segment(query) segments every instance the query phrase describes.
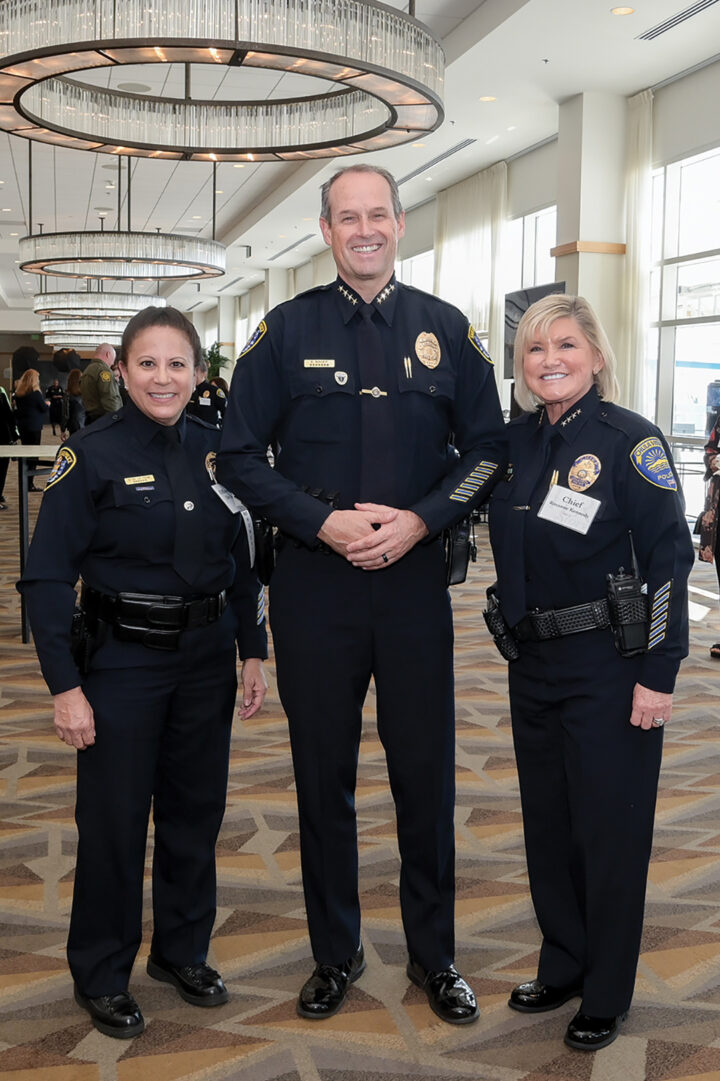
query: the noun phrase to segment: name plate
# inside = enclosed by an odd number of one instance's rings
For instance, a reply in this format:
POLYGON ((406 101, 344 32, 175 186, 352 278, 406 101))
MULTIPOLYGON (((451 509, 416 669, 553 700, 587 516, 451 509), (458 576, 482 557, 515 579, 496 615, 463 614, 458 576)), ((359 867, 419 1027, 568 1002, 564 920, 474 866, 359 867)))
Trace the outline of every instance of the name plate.
POLYGON ((538 512, 538 517, 550 521, 584 535, 587 533, 602 502, 590 496, 575 492, 568 488, 561 485, 554 485, 550 489, 538 512))

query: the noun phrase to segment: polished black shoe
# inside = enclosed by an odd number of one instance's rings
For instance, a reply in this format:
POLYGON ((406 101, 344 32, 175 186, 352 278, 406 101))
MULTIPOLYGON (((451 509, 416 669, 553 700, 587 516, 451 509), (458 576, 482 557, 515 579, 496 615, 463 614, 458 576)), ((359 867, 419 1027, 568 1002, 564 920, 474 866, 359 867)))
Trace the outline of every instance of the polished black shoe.
POLYGON ((74 995, 76 1003, 88 1012, 96 1029, 110 1037, 128 1039, 141 1034, 145 1028, 145 1021, 138 1005, 129 992, 120 992, 106 996, 92 997, 83 996, 75 986, 74 995))
POLYGON ((619 1033, 620 1023, 626 1019, 627 1013, 613 1017, 594 1017, 578 1012, 569 1023, 564 1039, 565 1044, 575 1049, 586 1051, 593 1051, 607 1046, 615 1040, 619 1033))
POLYGON ((444 1021, 453 1024, 465 1024, 473 1022, 479 1017, 479 1011, 474 993, 466 981, 462 978, 453 965, 446 969, 438 971, 427 971, 417 962, 410 960, 407 966, 407 975, 412 982, 426 992, 431 1009, 444 1021))
POLYGON ((538 1013, 551 1011, 566 1003, 569 999, 582 994, 582 988, 572 987, 555 987, 543 984, 540 980, 536 979, 516 986, 512 991, 508 1003, 510 1007, 520 1012, 538 1013))
POLYGON ((350 984, 357 980, 365 968, 364 950, 361 943, 356 952, 339 966, 317 963, 311 976, 302 987, 297 1000, 297 1013, 302 1017, 309 1019, 324 1019, 334 1015, 344 1003, 350 984))
POLYGON ((182 998, 189 1003, 197 1006, 208 1007, 218 1006, 228 1001, 228 992, 220 975, 205 962, 183 966, 174 966, 151 954, 147 963, 147 972, 153 979, 173 984, 182 998))

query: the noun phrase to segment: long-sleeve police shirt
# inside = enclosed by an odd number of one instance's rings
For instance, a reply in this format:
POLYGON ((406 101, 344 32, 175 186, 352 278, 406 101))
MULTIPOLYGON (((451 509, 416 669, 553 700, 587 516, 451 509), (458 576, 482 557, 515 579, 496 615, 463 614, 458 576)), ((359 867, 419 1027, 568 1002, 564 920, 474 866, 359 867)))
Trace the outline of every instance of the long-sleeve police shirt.
MULTIPOLYGON (((339 278, 333 283, 308 291, 268 313, 242 352, 234 373, 218 463, 218 477, 244 501, 283 530, 311 547, 331 509, 308 493, 307 489, 338 494, 338 508, 350 510, 359 499, 361 467, 361 389, 358 364, 356 327, 362 299, 339 278), (268 466, 267 449, 271 444, 275 453, 275 469, 268 466)), ((500 473, 503 424, 491 361, 465 317, 452 305, 391 280, 372 302, 388 374, 388 386, 379 388, 389 396, 392 412, 394 467, 400 507, 417 513, 434 536, 483 500, 500 473)))
MULTIPOLYGON (((77 579, 107 595, 129 592, 189 598, 216 594, 226 588, 234 617, 235 632, 240 658, 267 656, 263 593, 249 564, 248 545, 241 516, 233 514, 213 490, 213 468, 220 432, 195 419, 182 417, 178 423, 182 444, 191 465, 200 503, 191 513, 201 514, 204 527, 204 558, 199 562, 194 580, 189 584, 172 568, 176 521, 173 497, 165 466, 162 428, 130 403, 119 411, 74 434, 61 449, 45 491, 20 588, 25 596, 38 655, 45 678, 52 694, 78 686, 81 680, 70 652, 70 633, 77 579)), ((112 636, 103 648, 103 664, 108 667, 164 664, 168 655, 136 643, 114 643, 112 636)), ((183 633, 196 635, 199 643, 213 641, 216 625, 183 633)))
POLYGON ((527 611, 565 608, 607 597, 607 575, 632 570, 632 542, 641 578, 646 583, 650 609, 648 649, 642 660, 640 684, 664 693, 672 692, 681 659, 688 653, 687 579, 695 556, 684 512, 684 502, 670 452, 660 429, 641 416, 600 399, 594 387, 552 426, 544 412, 520 416, 508 425, 509 471, 493 492, 490 513, 490 534, 498 575, 498 591, 507 621, 514 626, 527 611), (572 494, 589 496, 600 503, 586 534, 537 515, 552 485, 560 485, 572 494))

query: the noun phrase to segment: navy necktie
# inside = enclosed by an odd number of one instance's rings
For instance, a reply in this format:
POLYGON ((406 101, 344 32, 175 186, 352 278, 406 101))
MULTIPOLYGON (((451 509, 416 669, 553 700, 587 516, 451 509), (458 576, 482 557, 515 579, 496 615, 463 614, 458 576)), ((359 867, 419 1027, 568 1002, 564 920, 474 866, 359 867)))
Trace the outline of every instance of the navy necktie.
POLYGON ((164 463, 171 490, 175 515, 175 528, 173 552, 173 569, 189 584, 193 583, 202 569, 204 558, 204 539, 198 489, 192 474, 187 454, 179 440, 179 432, 175 426, 163 426, 161 430, 164 443, 164 463))
POLYGON ((360 502, 372 502, 396 506, 395 459, 392 408, 388 372, 379 330, 373 319, 375 308, 369 304, 363 304, 356 320, 356 330, 361 409, 361 457, 360 502))

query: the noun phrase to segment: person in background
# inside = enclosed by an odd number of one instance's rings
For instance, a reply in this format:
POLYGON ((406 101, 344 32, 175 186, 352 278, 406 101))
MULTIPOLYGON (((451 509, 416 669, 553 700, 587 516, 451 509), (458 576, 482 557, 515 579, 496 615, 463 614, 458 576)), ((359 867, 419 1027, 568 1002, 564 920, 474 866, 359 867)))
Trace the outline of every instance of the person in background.
POLYGON ((95 351, 93 358, 83 372, 81 378, 81 393, 85 415, 85 425, 90 425, 103 416, 118 411, 122 406, 122 400, 118 384, 111 369, 116 357, 116 352, 113 346, 103 342, 95 351))
MULTIPOLYGON (((40 389, 39 374, 36 369, 30 368, 25 371, 17 382, 14 394, 16 423, 22 445, 41 445, 42 431, 48 412, 48 404, 40 389)), ((37 465, 37 458, 28 459, 28 470, 33 471, 37 465)), ((43 490, 36 486, 32 477, 27 489, 34 492, 43 490)))
POLYGON ((219 480, 280 530, 281 549, 271 585, 272 622, 280 697, 288 718, 298 799, 304 892, 315 969, 300 991, 296 1009, 304 1019, 324 1019, 336 1013, 365 966, 359 898, 355 789, 363 703, 372 676, 377 694, 377 725, 386 754, 401 858, 400 901, 408 952, 407 977, 426 993, 430 1007, 445 1023, 471 1024, 479 1013, 473 991, 454 966, 454 841, 455 751, 452 618, 440 532, 479 504, 501 472, 502 421, 492 364, 477 335, 461 312, 444 301, 396 282, 393 263, 406 225, 395 180, 384 168, 355 165, 337 173, 323 186, 320 225, 339 271, 335 282, 306 292, 270 312, 252 336, 235 368, 218 463, 219 480), (277 447, 274 469, 268 464, 267 446, 277 447), (448 453, 452 432, 457 453, 448 453))
POLYGON ((60 428, 60 434, 61 438, 65 438, 66 432, 64 421, 65 392, 56 377, 46 391, 45 397, 49 404, 49 417, 53 435, 57 435, 56 428, 60 428))
POLYGON ((149 812, 153 809, 153 933, 147 969, 151 978, 171 984, 183 1000, 197 1007, 219 1006, 229 998, 223 979, 206 961, 216 908, 215 844, 225 806, 231 728, 237 688, 236 649, 243 660, 241 717, 249 718, 261 707, 266 687, 262 661, 266 654, 263 594, 251 565, 243 520, 228 493, 215 485, 214 464, 220 433, 185 415, 201 345, 194 327, 177 309, 148 307, 132 318, 123 333, 121 368, 130 398, 125 408, 75 432, 60 450, 47 486, 21 583, 43 675, 53 696, 55 730, 61 741, 77 749, 77 860, 67 952, 78 1004, 88 1012, 97 1030, 111 1037, 128 1038, 143 1032, 145 1019, 127 985, 142 936, 142 897, 149 812), (82 578, 81 607, 74 620, 77 578, 82 578))
MULTIPOLYGON (((718 577, 718 585, 720 590, 720 531, 718 527, 718 509, 720 502, 720 415, 718 415, 705 448, 704 463, 706 467, 706 475, 707 487, 705 508, 700 522, 700 537, 698 553, 700 560, 709 563, 715 562, 715 566, 718 577)), ((720 661, 720 641, 710 647, 710 656, 720 661)))
POLYGON ((74 368, 68 375, 66 394, 66 406, 67 416, 65 422, 65 426, 68 432, 72 434, 84 426, 85 416, 81 393, 81 369, 74 368))
POLYGON ((211 384, 221 390, 227 399, 229 393, 229 387, 227 381, 223 377, 219 376, 214 376, 210 381, 211 384))
POLYGON ((227 406, 227 398, 224 391, 212 383, 208 381, 208 366, 206 361, 203 357, 196 372, 196 386, 187 408, 189 414, 196 416, 217 428, 222 428, 223 420, 227 406))
MULTIPOLYGON (((16 443, 19 438, 14 415, 8 394, 4 387, 0 384, 0 445, 7 446, 16 443)), ((0 457, 0 511, 7 510, 7 504, 4 493, 4 487, 6 480, 10 459, 6 457, 0 457)))
POLYGON ((664 727, 671 718, 673 689, 680 662, 688 650, 687 580, 694 557, 679 482, 665 438, 649 420, 614 404, 619 394, 613 351, 592 307, 582 297, 551 295, 533 304, 521 319, 515 341, 515 394, 524 414, 508 424, 509 469, 490 499, 490 535, 497 571, 497 598, 490 597, 488 621, 509 664, 510 707, 520 787, 530 888, 542 938, 537 977, 513 989, 508 1005, 526 1014, 554 1010, 573 997, 582 999, 564 1040, 572 1048, 591 1052, 614 1041, 631 1002, 639 953, 664 727))

